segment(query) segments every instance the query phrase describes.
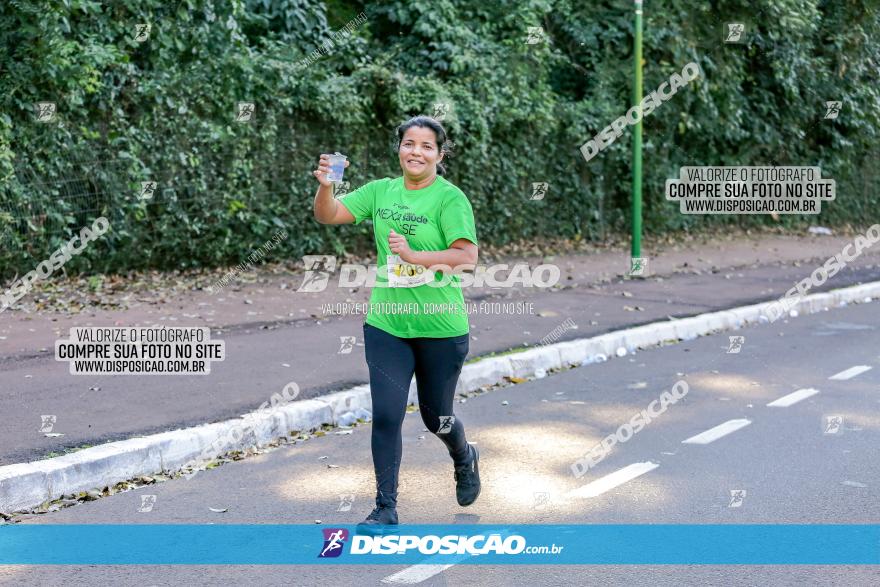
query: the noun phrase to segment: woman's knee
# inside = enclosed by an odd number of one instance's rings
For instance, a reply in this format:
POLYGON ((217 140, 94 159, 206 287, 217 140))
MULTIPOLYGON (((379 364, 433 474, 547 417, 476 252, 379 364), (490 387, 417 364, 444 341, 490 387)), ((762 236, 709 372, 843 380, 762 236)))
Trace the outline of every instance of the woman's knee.
POLYGON ((373 412, 372 424, 373 430, 377 429, 381 431, 394 431, 399 430, 402 426, 403 418, 391 413, 373 412))

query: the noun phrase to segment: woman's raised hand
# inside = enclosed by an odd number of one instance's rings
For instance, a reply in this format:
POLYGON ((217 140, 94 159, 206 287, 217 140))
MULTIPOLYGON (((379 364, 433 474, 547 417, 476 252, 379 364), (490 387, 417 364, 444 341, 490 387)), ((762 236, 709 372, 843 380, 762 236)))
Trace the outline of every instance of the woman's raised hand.
MULTIPOLYGON (((317 169, 313 173, 313 174, 321 185, 330 187, 332 182, 330 182, 327 178, 330 171, 330 164, 329 162, 330 154, 320 154, 319 161, 317 169)), ((350 162, 347 158, 344 163, 346 169, 349 166, 350 162)))

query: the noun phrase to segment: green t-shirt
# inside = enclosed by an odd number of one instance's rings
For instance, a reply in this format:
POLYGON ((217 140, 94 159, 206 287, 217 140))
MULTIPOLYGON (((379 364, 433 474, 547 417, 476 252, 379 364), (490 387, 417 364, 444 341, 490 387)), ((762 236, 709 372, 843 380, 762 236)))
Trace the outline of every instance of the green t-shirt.
POLYGON ((405 237, 413 251, 445 251, 456 239, 465 238, 478 245, 472 207, 464 192, 438 174, 433 184, 418 190, 406 190, 402 177, 381 179, 369 182, 338 200, 355 216, 355 225, 368 218, 372 219, 377 252, 377 272, 365 322, 401 338, 425 337, 436 338, 460 336, 469 332, 469 324, 458 276, 433 272, 392 259, 388 239, 391 229, 405 237))

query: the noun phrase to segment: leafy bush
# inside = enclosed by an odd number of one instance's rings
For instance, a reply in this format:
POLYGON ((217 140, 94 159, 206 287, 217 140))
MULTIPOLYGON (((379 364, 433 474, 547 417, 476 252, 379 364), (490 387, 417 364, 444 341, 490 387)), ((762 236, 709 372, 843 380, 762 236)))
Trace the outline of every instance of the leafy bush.
MULTIPOLYGON (((269 254, 278 260, 308 253, 368 252, 372 244, 369 226, 326 227, 315 222, 310 211, 316 184, 311 173, 318 153, 340 150, 353 160, 346 174, 354 186, 399 172, 393 150, 393 128, 412 114, 431 113, 435 103, 451 104, 444 120, 454 144, 448 175, 472 200, 482 241, 497 244, 539 236, 592 238, 628 227, 631 136, 628 132, 587 164, 578 147, 627 110, 630 102, 632 69, 632 12, 628 3, 555 1, 507 2, 459 1, 320 2, 313 0, 196 0, 123 2, 11 0, 0 5, 0 40, 5 48, 0 66, 0 276, 29 270, 96 217, 107 216, 113 229, 67 266, 67 270, 104 272, 146 267, 177 268, 237 263, 284 227, 291 236, 269 254), (56 122, 39 123, 34 114, 34 102, 56 102, 56 122), (236 122, 236 103, 253 102, 257 107, 252 122, 236 122), (544 200, 529 201, 532 181, 551 184, 544 200), (526 44, 526 29, 543 26, 548 42, 526 44), (349 35, 334 34, 364 11, 367 19, 349 35), (304 67, 297 65, 330 39, 333 46, 304 67), (137 197, 145 180, 158 183, 153 199, 137 197), (138 42, 136 25, 150 23, 149 39, 138 42)), ((824 177, 837 179, 837 200, 823 206, 822 223, 865 223, 878 206, 880 19, 873 0, 745 0, 686 3, 658 0, 645 6, 645 93, 694 60, 705 72, 644 121, 645 231, 692 230, 708 224, 769 222, 765 216, 684 216, 663 195, 665 182, 684 165, 821 165, 824 177), (723 43, 726 22, 746 22, 748 44, 723 43), (844 102, 838 120, 822 120, 827 99, 844 102)), ((787 225, 816 218, 782 217, 787 225)))

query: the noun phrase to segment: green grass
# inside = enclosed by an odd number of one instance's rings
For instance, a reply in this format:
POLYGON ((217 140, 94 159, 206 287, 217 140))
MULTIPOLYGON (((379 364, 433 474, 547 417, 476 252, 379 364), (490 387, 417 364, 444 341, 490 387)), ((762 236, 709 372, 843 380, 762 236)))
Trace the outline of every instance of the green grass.
POLYGON ((59 452, 57 451, 53 451, 41 458, 47 459, 65 455, 84 449, 93 447, 93 445, 84 444, 84 445, 63 450, 59 452))

